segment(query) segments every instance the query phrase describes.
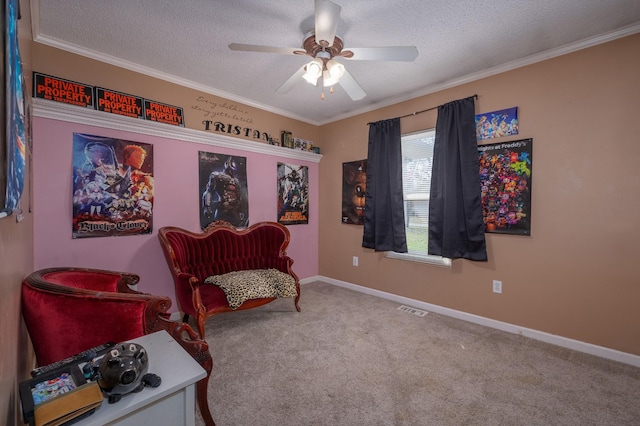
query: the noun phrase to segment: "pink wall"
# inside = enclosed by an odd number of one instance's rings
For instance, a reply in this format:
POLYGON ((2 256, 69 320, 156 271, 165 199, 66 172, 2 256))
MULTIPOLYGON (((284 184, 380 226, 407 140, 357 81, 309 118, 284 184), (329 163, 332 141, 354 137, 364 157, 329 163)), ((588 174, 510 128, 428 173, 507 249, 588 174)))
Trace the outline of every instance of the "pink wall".
MULTIPOLYGON (((59 266, 93 267, 137 273, 141 277, 139 290, 150 293, 170 296, 174 301, 173 283, 157 237, 157 230, 163 226, 172 225, 195 231, 199 231, 198 151, 204 151, 245 156, 247 161, 250 223, 276 220, 277 201, 276 190, 276 171, 278 162, 309 166, 310 201, 309 224, 288 226, 292 239, 287 253, 294 259, 294 270, 301 279, 318 274, 318 163, 264 154, 123 131, 36 117, 33 123, 34 145, 34 269, 59 266), (153 145, 155 188, 153 230, 151 235, 72 239, 71 231, 72 197, 72 137, 74 132, 119 138, 153 145)), ((243 141, 238 139, 238 146, 242 147, 243 141)), ((178 310, 174 303, 172 311, 178 310)))

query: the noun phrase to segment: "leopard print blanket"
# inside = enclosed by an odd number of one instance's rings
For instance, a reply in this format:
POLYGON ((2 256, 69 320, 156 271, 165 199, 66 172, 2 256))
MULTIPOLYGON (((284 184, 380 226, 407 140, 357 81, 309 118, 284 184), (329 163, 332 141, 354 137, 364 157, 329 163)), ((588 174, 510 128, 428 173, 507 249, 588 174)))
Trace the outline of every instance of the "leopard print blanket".
POLYGON ((297 292, 294 278, 290 275, 275 269, 262 269, 256 270, 236 271, 220 275, 209 276, 203 282, 215 285, 221 288, 224 292, 227 298, 229 305, 232 309, 236 309, 242 305, 246 300, 272 297, 279 298, 293 297, 297 296, 297 292))

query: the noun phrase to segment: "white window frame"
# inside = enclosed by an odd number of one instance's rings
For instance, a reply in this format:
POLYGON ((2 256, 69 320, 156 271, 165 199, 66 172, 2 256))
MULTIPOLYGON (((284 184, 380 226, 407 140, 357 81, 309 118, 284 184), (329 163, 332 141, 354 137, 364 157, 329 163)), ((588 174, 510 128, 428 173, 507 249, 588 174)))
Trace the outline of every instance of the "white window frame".
MULTIPOLYGON (((413 253, 410 251, 407 253, 399 253, 391 251, 385 253, 387 258, 430 264, 443 267, 451 267, 451 259, 433 255, 429 255, 421 253, 413 253)), ((435 137, 435 129, 428 129, 403 135, 402 134, 403 139, 406 136, 414 136, 420 134, 431 134, 435 137)), ((405 210, 405 216, 407 213, 405 210)))

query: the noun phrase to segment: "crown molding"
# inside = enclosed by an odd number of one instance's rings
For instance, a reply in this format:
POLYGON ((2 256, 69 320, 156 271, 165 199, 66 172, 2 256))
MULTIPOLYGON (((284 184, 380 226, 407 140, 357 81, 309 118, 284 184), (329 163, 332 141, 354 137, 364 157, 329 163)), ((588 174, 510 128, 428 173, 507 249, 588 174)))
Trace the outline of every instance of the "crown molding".
POLYGON ((249 140, 161 123, 111 114, 90 109, 37 98, 32 98, 33 116, 37 117, 57 120, 140 134, 174 139, 189 142, 269 155, 274 156, 319 163, 322 155, 311 152, 292 149, 249 140))

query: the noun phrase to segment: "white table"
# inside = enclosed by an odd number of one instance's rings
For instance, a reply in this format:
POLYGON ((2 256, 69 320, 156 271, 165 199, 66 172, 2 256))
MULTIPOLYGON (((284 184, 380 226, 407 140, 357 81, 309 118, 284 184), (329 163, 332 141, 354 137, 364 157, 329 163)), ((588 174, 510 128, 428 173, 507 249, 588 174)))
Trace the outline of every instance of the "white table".
POLYGON ((145 387, 141 392, 124 395, 121 400, 113 404, 109 404, 106 398, 95 413, 75 424, 79 426, 132 425, 140 426, 145 425, 155 426, 168 425, 195 425, 195 383, 206 376, 206 371, 165 331, 161 331, 130 340, 144 347, 147 352, 149 361, 148 373, 157 374, 163 380, 157 388, 145 387))

